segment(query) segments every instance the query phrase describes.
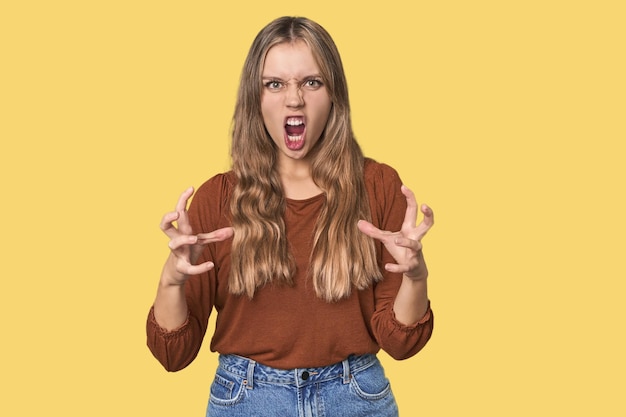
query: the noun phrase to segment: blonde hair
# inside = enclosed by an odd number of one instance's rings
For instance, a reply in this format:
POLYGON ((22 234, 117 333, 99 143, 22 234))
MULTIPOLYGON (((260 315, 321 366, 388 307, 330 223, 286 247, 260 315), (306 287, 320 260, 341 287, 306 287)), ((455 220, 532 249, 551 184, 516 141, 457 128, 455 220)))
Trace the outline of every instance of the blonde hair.
POLYGON ((309 271, 317 296, 329 302, 336 301, 350 295, 352 286, 363 290, 382 277, 377 261, 374 242, 357 229, 358 219, 371 219, 370 210, 363 176, 364 156, 352 132, 347 84, 340 56, 331 36, 318 24, 306 18, 294 17, 283 17, 275 20, 262 29, 254 40, 244 64, 233 121, 231 157, 237 181, 231 200, 232 224, 235 230, 232 246, 229 290, 235 294, 245 294, 252 298, 256 289, 270 282, 291 285, 295 271, 295 263, 286 238, 284 218, 285 202, 280 177, 276 170, 277 150, 265 128, 261 111, 262 75, 266 55, 270 48, 281 43, 303 41, 310 47, 332 102, 332 107, 326 128, 316 146, 311 152, 312 161, 311 172, 314 182, 325 193, 326 199, 316 225, 309 271))

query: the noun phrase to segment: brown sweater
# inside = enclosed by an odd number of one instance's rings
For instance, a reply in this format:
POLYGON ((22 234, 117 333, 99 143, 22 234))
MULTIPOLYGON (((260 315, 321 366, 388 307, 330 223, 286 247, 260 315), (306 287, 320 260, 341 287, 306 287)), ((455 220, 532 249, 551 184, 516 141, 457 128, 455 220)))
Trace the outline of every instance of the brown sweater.
MULTIPOLYGON (((430 309, 420 321, 410 326, 403 325, 395 319, 392 307, 401 281, 401 275, 390 273, 382 269, 384 280, 364 290, 354 290, 349 298, 333 303, 325 302, 317 297, 306 273, 312 246, 312 238, 316 220, 326 197, 322 194, 306 200, 287 200, 285 218, 287 235, 297 264, 294 287, 269 285, 257 290, 253 299, 230 294, 227 289, 231 241, 208 245, 199 263, 211 259, 217 267, 205 274, 191 277, 185 285, 189 314, 187 321, 179 329, 167 331, 158 326, 151 308, 147 322, 147 343, 153 354, 169 372, 185 368, 197 355, 207 329, 209 316, 214 307, 217 312, 216 326, 211 342, 211 350, 226 354, 236 354, 276 368, 286 369, 325 366, 341 361, 351 354, 377 353, 382 348, 394 358, 403 359, 413 356, 426 345, 433 331, 433 315, 430 309)), ((374 225, 384 230, 396 231, 400 229, 406 210, 406 200, 400 190, 401 182, 396 171, 386 165, 366 160, 365 177, 374 225)), ((231 172, 213 177, 199 188, 189 208, 189 215, 194 233, 204 233, 230 225, 229 201, 235 178, 231 172)), ((396 262, 380 243, 376 242, 379 265, 396 262)))

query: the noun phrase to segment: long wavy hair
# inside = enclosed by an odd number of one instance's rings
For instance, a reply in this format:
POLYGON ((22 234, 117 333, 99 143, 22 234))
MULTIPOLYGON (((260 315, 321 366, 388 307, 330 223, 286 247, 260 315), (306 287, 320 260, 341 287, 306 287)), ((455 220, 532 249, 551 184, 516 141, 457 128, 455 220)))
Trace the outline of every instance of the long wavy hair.
POLYGON ((262 75, 266 56, 270 48, 278 44, 303 41, 310 47, 332 102, 332 107, 324 132, 311 153, 311 172, 314 182, 325 194, 325 202, 316 224, 309 271, 317 296, 329 302, 337 301, 350 295, 352 288, 364 289, 382 277, 376 258, 374 242, 357 229, 358 219, 371 219, 370 208, 364 181, 364 156, 352 132, 347 84, 340 55, 330 35, 318 24, 308 19, 299 17, 282 17, 273 21, 258 33, 244 63, 233 121, 231 154, 233 170, 237 179, 231 201, 232 224, 235 231, 232 247, 229 292, 236 294, 245 294, 251 298, 257 289, 269 283, 292 285, 295 272, 295 262, 287 243, 284 219, 285 199, 276 165, 278 151, 264 125, 261 109, 262 75))

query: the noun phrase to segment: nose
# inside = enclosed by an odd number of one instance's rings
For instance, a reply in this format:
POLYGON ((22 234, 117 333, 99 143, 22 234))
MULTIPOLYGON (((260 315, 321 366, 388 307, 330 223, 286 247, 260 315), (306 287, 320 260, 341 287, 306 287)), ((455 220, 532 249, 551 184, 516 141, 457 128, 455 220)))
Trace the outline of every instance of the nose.
POLYGON ((297 108, 303 106, 304 104, 303 94, 300 88, 300 86, 294 83, 290 83, 287 87, 286 98, 286 103, 287 107, 297 108))

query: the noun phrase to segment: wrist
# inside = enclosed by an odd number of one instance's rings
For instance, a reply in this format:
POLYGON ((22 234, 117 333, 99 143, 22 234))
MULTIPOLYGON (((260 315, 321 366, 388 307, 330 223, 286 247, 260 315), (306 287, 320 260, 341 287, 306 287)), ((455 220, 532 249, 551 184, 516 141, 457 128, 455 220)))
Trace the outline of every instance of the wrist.
POLYGON ((403 274, 403 278, 414 282, 424 282, 427 280, 428 276, 428 272, 426 271, 427 272, 413 274, 407 273, 403 274))
POLYGON ((159 283, 159 287, 163 288, 174 287, 180 287, 184 286, 187 276, 179 272, 176 267, 176 258, 170 254, 163 268, 159 283))
POLYGON ((410 288, 417 290, 422 289, 427 287, 427 277, 412 277, 405 275, 403 275, 402 284, 410 288))
POLYGON ((404 276, 393 306, 394 313, 397 321, 405 325, 412 325, 418 322, 428 310, 429 301, 428 300, 427 281, 425 278, 417 281, 413 278, 404 276))
POLYGON ((415 269, 407 272, 403 274, 404 277, 413 281, 425 281, 428 276, 428 270, 425 263, 422 259, 421 261, 415 269))
POLYGON ((180 281, 169 279, 163 276, 159 282, 159 289, 166 290, 179 288, 183 288, 185 284, 185 281, 180 281))

